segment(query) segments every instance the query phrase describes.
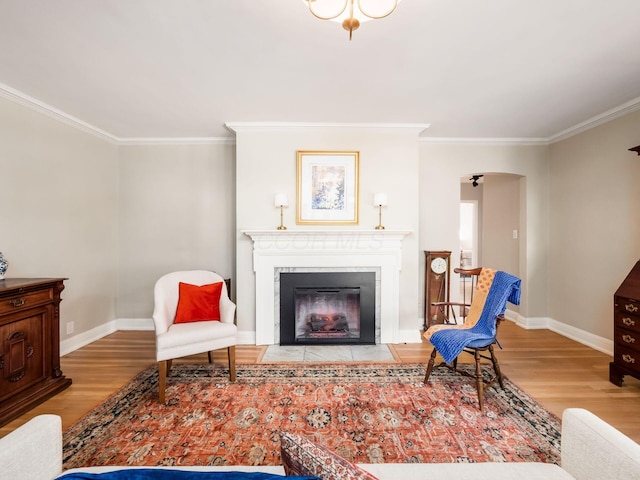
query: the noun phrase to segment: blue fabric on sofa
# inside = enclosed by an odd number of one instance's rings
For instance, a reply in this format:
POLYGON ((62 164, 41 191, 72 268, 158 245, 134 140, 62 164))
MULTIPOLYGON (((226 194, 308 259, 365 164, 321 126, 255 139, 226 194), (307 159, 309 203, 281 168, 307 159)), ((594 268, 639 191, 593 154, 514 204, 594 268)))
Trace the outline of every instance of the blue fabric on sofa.
POLYGON ((95 473, 74 472, 59 477, 60 479, 69 480, 73 479, 80 480, 144 480, 148 479, 157 480, 270 480, 295 478, 302 480, 322 480, 318 477, 312 476, 304 476, 286 477, 281 475, 256 472, 240 472, 236 471, 224 472, 193 471, 181 470, 175 470, 159 468, 137 468, 133 469, 122 469, 109 472, 95 473))

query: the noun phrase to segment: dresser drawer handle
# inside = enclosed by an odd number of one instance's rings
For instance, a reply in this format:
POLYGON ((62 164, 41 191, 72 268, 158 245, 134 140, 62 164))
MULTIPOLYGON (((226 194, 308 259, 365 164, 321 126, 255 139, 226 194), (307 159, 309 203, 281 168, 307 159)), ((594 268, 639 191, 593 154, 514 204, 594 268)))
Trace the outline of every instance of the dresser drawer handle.
POLYGON ((21 298, 19 298, 11 300, 8 302, 14 307, 19 307, 25 304, 26 303, 26 299, 23 297, 21 298))
POLYGON ((622 357, 623 361, 627 363, 635 363, 635 359, 630 355, 624 354, 622 357))
POLYGON ((628 312, 634 313, 637 312, 639 308, 636 305, 632 304, 627 304, 626 303, 625 308, 628 312))
POLYGON ((622 323, 627 326, 634 326, 636 322, 629 317, 625 317, 622 319, 622 323))
POLYGON ((622 340, 627 343, 635 343, 635 339, 633 336, 624 334, 626 335, 624 335, 622 336, 622 340))

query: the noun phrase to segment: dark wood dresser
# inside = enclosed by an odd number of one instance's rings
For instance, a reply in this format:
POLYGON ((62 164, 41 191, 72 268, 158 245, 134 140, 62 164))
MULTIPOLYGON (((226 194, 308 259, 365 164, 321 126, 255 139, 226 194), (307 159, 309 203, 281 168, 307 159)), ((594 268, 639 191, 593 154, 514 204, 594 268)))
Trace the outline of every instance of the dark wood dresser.
POLYGON ((60 368, 60 346, 59 313, 60 295, 64 288, 64 278, 8 278, 0 281, 0 427, 69 386, 72 379, 65 378, 60 368))
POLYGON ((636 264, 615 293, 614 298, 614 361, 610 363, 610 381, 621 387, 625 374, 640 379, 640 260, 636 264))

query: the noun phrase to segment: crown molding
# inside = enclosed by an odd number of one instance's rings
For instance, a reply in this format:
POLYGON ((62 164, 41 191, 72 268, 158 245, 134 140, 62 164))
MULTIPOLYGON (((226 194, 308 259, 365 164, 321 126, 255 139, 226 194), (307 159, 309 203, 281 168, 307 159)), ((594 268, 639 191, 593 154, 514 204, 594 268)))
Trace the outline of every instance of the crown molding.
POLYGON ((36 99, 6 85, 0 83, 0 96, 35 111, 87 133, 112 143, 118 143, 119 139, 115 136, 88 123, 69 114, 36 99))
POLYGON ((475 138, 453 137, 421 137, 419 142, 438 144, 491 145, 549 145, 566 139, 591 129, 638 110, 640 110, 640 97, 637 97, 619 106, 602 113, 569 128, 548 137, 498 138, 475 138))
POLYGON ((551 136, 550 136, 548 140, 550 144, 563 140, 613 120, 640 109, 640 97, 637 97, 619 106, 604 112, 576 125, 551 136))
POLYGON ((405 131, 414 132, 417 136, 430 127, 430 124, 414 123, 341 123, 319 122, 226 122, 225 125, 228 129, 234 132, 261 131, 280 131, 284 130, 295 131, 318 130, 372 130, 392 132, 405 131))
MULTIPOLYGON (((621 105, 548 137, 544 138, 530 137, 497 138, 433 137, 419 137, 422 133, 430 127, 430 123, 324 123, 302 122, 226 122, 225 126, 233 133, 241 131, 277 131, 288 130, 292 131, 321 130, 372 130, 392 132, 404 131, 415 132, 420 143, 472 145, 548 145, 561 141, 635 111, 640 110, 640 96, 621 105)), ((216 144, 235 145, 235 137, 118 137, 67 113, 27 95, 7 85, 0 83, 0 97, 9 100, 113 144, 126 146, 216 144)))
POLYGON ((533 137, 529 138, 526 137, 520 138, 515 137, 511 138, 484 138, 480 137, 476 138, 471 137, 467 138, 463 137, 422 137, 418 140, 422 143, 441 144, 474 145, 490 146, 513 145, 521 146, 534 145, 548 145, 550 141, 546 138, 537 138, 533 137))
POLYGON ((172 137, 144 138, 127 137, 127 138, 118 138, 118 144, 122 146, 142 146, 165 145, 211 145, 215 144, 230 145, 235 145, 235 138, 231 137, 172 137))

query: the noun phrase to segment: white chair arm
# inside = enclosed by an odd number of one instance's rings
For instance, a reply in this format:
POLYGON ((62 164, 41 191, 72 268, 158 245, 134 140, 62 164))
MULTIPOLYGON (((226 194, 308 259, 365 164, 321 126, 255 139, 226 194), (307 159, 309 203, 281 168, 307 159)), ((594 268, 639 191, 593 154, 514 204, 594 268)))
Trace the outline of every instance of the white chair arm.
POLYGON ((584 409, 570 408, 563 411, 561 450, 561 458, 562 468, 579 480, 640 480, 640 445, 592 413, 584 409))
POLYGON ((0 478, 15 480, 50 480, 58 476, 62 471, 62 433, 61 418, 56 415, 46 414, 37 416, 4 437, 0 439, 0 478))
POLYGON ((220 307, 220 311, 221 321, 224 323, 228 323, 232 324, 235 323, 235 317, 236 305, 230 299, 228 295, 226 284, 223 284, 219 307, 220 307))

